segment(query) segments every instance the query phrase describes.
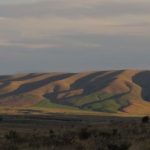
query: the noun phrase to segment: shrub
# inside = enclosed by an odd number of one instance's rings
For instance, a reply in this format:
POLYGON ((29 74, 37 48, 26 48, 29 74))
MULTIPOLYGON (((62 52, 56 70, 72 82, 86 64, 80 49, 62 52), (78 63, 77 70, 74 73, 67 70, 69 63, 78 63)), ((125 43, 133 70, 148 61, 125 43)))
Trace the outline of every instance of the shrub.
POLYGON ((128 143, 122 143, 121 145, 117 144, 109 144, 108 147, 109 150, 129 150, 130 146, 132 146, 128 143))
POLYGON ((88 139, 91 135, 90 131, 89 133, 87 129, 88 128, 82 128, 79 133, 79 136, 80 140, 84 140, 88 139))
POLYGON ((3 120, 3 117, 1 115, 0 117, 0 122, 4 121, 3 120))
POLYGON ((10 141, 17 142, 19 139, 19 134, 15 131, 11 130, 8 132, 9 133, 5 135, 5 138, 10 141))
POLYGON ((149 116, 144 116, 142 119, 142 123, 148 123, 149 121, 149 116))

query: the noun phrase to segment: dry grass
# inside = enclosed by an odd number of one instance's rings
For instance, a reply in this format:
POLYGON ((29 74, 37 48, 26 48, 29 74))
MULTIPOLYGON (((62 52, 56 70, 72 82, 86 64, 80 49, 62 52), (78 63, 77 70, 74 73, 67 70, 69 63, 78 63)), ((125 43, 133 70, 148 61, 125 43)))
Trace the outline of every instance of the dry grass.
MULTIPOLYGON (((150 114, 150 103, 144 100, 143 96, 140 94, 143 92, 143 88, 138 83, 134 81, 134 78, 139 75, 145 73, 137 70, 123 70, 119 71, 112 71, 94 72, 90 72, 71 74, 67 76, 64 76, 64 73, 57 73, 35 74, 23 74, 5 77, 0 78, 1 85, 0 92, 1 106, 14 106, 29 107, 33 106, 45 98, 45 95, 55 93, 49 98, 53 98, 51 100, 56 103, 70 104, 71 100, 75 100, 92 93, 97 92, 104 92, 109 94, 116 95, 125 93, 129 93, 125 97, 128 102, 129 100, 129 105, 120 109, 115 115, 121 114, 128 115, 146 115, 150 114), (23 98, 19 99, 18 96, 20 91, 22 95, 33 95, 34 99, 23 98), (2 86, 8 79, 11 83, 2 86)), ((143 79, 140 82, 143 86, 148 79, 144 79, 145 75, 139 77, 143 79)), ((51 111, 55 110, 58 112, 56 108, 55 109, 47 110, 45 111, 51 111)), ((122 96, 116 98, 119 99, 123 99, 122 96)), ((59 110, 63 112, 67 110, 65 110, 59 110)))

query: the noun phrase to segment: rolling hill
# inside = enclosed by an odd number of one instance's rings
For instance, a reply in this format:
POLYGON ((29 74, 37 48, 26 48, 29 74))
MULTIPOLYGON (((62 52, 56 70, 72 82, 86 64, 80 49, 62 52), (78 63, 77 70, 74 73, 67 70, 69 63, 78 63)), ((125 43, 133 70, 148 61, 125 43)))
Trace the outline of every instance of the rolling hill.
POLYGON ((6 75, 0 76, 0 107, 31 108, 45 108, 50 110, 54 108, 59 109, 79 110, 101 112, 103 113, 125 115, 150 115, 150 71, 128 70, 119 70, 115 71, 113 70, 111 71, 83 72, 79 73, 32 73, 28 74, 6 75))

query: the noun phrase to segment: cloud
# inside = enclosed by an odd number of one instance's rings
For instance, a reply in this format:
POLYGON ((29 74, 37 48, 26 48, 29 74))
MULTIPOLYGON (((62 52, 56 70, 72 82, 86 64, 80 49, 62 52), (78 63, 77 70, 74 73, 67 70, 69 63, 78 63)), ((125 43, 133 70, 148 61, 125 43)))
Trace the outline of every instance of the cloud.
POLYGON ((99 42, 95 43, 90 39, 85 42, 83 38, 79 40, 74 37, 72 41, 70 38, 65 38, 69 35, 70 36, 74 35, 81 36, 86 34, 87 36, 93 34, 101 36, 108 35, 118 35, 143 36, 150 37, 150 29, 149 31, 150 25, 149 16, 143 15, 136 17, 133 15, 128 15, 130 16, 124 15, 126 16, 119 17, 101 18, 94 17, 82 18, 71 18, 73 19, 58 17, 44 17, 40 18, 36 17, 14 18, 4 18, 0 20, 0 39, 4 39, 0 41, 0 47, 5 46, 5 47, 10 46, 39 49, 46 48, 64 48, 70 46, 70 48, 74 47, 79 48, 86 48, 84 47, 95 48, 100 47, 99 42))
POLYGON ((114 34, 120 33, 129 34, 149 34, 150 21, 149 20, 150 15, 142 15, 136 16, 130 15, 128 16, 117 17, 103 18, 90 17, 88 18, 77 18, 72 19, 55 17, 35 18, 36 17, 24 18, 19 18, 14 19, 10 18, 2 20, 0 20, 0 30, 5 30, 7 33, 7 30, 11 33, 10 31, 14 32, 14 31, 19 33, 23 36, 31 36, 29 37, 41 36, 47 34, 52 34, 52 35, 56 34, 56 35, 69 32, 73 32, 75 31, 79 33, 86 32, 84 33, 114 34))
POLYGON ((91 17, 100 17, 115 16, 119 16, 127 14, 137 15, 142 14, 149 14, 150 12, 150 1, 148 0, 128 0, 124 1, 116 0, 69 0, 41 0, 43 1, 38 1, 34 3, 18 4, 9 4, 4 6, 0 6, 0 16, 3 17, 12 17, 10 18, 17 17, 42 17, 46 16, 53 17, 60 17, 77 18, 81 17, 81 18, 93 16, 91 17))
POLYGON ((50 35, 55 38, 59 36, 63 37, 66 33, 70 33, 74 34, 75 32, 79 34, 87 33, 92 34, 110 35, 115 34, 120 34, 149 36, 150 34, 149 28, 150 24, 149 17, 150 19, 150 8, 149 10, 150 1, 146 0, 134 0, 130 1, 128 0, 124 1, 116 0, 88 0, 84 1, 78 0, 45 0, 41 1, 36 1, 33 3, 29 3, 23 4, 19 3, 13 4, 9 4, 2 6, 0 4, 0 35, 5 37, 9 40, 16 38, 16 40, 21 39, 29 39, 30 42, 34 39, 41 38, 46 36, 50 37, 50 35))
POLYGON ((14 1, 10 0, 1 0, 0 3, 0 5, 3 5, 4 6, 8 4, 13 4, 11 5, 18 4, 22 4, 29 3, 38 2, 40 0, 12 0, 14 1))
MULTIPOLYGON (((117 0, 36 0, 31 2, 23 0, 17 0, 13 3, 9 0, 6 4, 0 2, 0 66, 4 68, 6 67, 1 63, 4 62, 9 58, 10 64, 14 64, 12 68, 22 63, 22 67, 33 69, 34 65, 29 65, 30 64, 39 64, 35 66, 44 68, 44 65, 47 64, 46 69, 53 64, 51 68, 54 69, 66 69, 65 66, 75 66, 69 68, 77 70, 78 66, 81 69, 86 68, 88 69, 101 66, 102 68, 117 67, 122 64, 122 66, 139 66, 140 57, 145 59, 143 65, 147 66, 150 43, 149 45, 150 31, 150 0, 123 0, 125 1, 117 0), (25 66, 26 62, 25 62, 28 58, 28 65, 25 66)), ((6 61, 6 66, 9 68, 6 61)))
POLYGON ((24 48, 35 49, 52 48, 59 47, 57 45, 49 44, 44 44, 38 43, 40 44, 35 44, 21 43, 20 42, 18 43, 7 41, 0 41, 0 47, 17 47, 24 48))
POLYGON ((100 17, 115 16, 119 16, 127 14, 132 14, 136 15, 141 14, 148 14, 150 13, 149 4, 150 6, 150 1, 148 0, 128 0, 124 1, 116 0, 69 0, 43 0, 41 1, 36 1, 35 3, 17 4, 9 4, 4 6, 0 6, 0 16, 5 17, 32 17, 30 16, 37 17, 51 16, 60 17, 76 18, 83 17, 90 17, 88 16, 96 17, 94 16, 100 17))

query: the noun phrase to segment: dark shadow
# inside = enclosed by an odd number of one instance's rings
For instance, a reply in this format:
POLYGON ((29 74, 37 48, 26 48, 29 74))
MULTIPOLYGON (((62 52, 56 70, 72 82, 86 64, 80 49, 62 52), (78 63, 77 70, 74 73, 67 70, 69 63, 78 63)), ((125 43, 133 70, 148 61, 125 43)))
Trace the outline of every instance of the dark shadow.
POLYGON ((12 76, 10 75, 1 75, 0 77, 0 81, 8 80, 11 79, 12 76))
POLYGON ((64 79, 73 75, 74 75, 73 73, 69 73, 67 74, 63 74, 57 75, 50 77, 46 78, 46 79, 30 83, 24 84, 21 86, 16 90, 12 92, 5 94, 1 95, 0 98, 2 98, 10 96, 22 94, 27 92, 32 91, 41 87, 49 84, 50 83, 55 81, 64 79))
POLYGON ((44 97, 50 100, 56 100, 57 98, 58 93, 59 95, 59 88, 60 90, 59 86, 55 86, 55 87, 52 93, 48 93, 44 95, 44 97))
MULTIPOLYGON (((107 98, 102 99, 98 101, 92 102, 91 102, 87 104, 82 105, 81 108, 87 107, 91 105, 96 104, 100 102, 104 102, 109 100, 112 99, 116 100, 116 101, 121 98, 121 97, 126 95, 130 93, 132 90, 132 88, 131 87, 127 85, 129 88, 130 89, 126 92, 120 93, 121 94, 116 94, 107 98)), ((124 108, 128 106, 129 106, 129 101, 127 106, 123 106, 119 108, 121 109, 118 110, 122 111, 123 109, 124 108)))
POLYGON ((133 82, 140 86, 142 89, 142 96, 145 101, 150 101, 150 71, 144 71, 140 73, 139 73, 133 77, 133 82))
POLYGON ((3 82, 0 86, 0 90, 1 89, 7 86, 12 82, 8 80, 4 81, 3 82))
POLYGON ((45 73, 41 74, 31 73, 25 76, 21 77, 20 77, 13 79, 10 78, 13 76, 0 76, 0 79, 2 79, 2 84, 0 85, 0 89, 1 89, 11 84, 11 82, 16 81, 21 81, 30 79, 38 77, 47 74, 45 73))
POLYGON ((13 79, 10 81, 21 81, 30 79, 38 77, 46 74, 47 73, 40 73, 42 74, 35 73, 31 73, 29 74, 28 74, 24 76, 13 79))
MULTIPOLYGON (((102 99, 98 101, 92 102, 91 102, 87 104, 82 105, 81 108, 89 107, 91 105, 96 104, 100 104, 98 103, 108 101, 112 99, 116 100, 116 101, 118 104, 117 100, 121 98, 121 97, 126 95, 130 93, 131 91, 131 89, 129 89, 129 91, 123 93, 117 94, 114 95, 107 98, 102 99)), ((126 107, 130 105, 129 101, 128 104, 124 106, 120 106, 119 110, 121 111, 126 107)))
POLYGON ((71 89, 76 89, 80 88, 84 89, 84 95, 90 94, 94 92, 99 91, 106 86, 107 86, 115 79, 117 75, 121 74, 124 71, 115 71, 110 73, 109 73, 105 75, 105 73, 108 73, 106 72, 97 72, 90 75, 81 79, 74 83, 71 87, 71 89))
POLYGON ((73 84, 71 86, 70 90, 66 91, 59 91, 59 87, 56 87, 56 88, 53 93, 49 93, 45 95, 45 97, 56 102, 56 100, 62 101, 61 102, 62 104, 64 100, 65 101, 64 103, 66 104, 68 102, 72 99, 76 99, 82 97, 80 96, 84 96, 101 90, 107 86, 109 86, 109 84, 115 80, 117 75, 121 74, 124 71, 115 71, 110 73, 109 73, 105 75, 106 72, 96 72, 89 75, 80 79, 73 84), (60 93, 70 92, 74 90, 78 90, 76 89, 83 89, 84 91, 81 95, 69 97, 64 97, 61 99, 57 99, 57 95, 60 93))
POLYGON ((87 107, 91 105, 96 104, 100 102, 104 102, 109 100, 112 99, 116 99, 116 100, 121 97, 129 93, 130 92, 124 92, 124 93, 113 95, 115 96, 111 96, 108 98, 103 99, 99 101, 91 102, 87 104, 82 105, 81 107, 87 107))
POLYGON ((71 89, 75 89, 82 88, 84 89, 87 85, 88 87, 88 83, 89 85, 91 81, 92 83, 92 79, 93 81, 94 79, 103 75, 108 72, 106 71, 102 71, 98 72, 92 73, 78 80, 74 83, 71 85, 71 89))

